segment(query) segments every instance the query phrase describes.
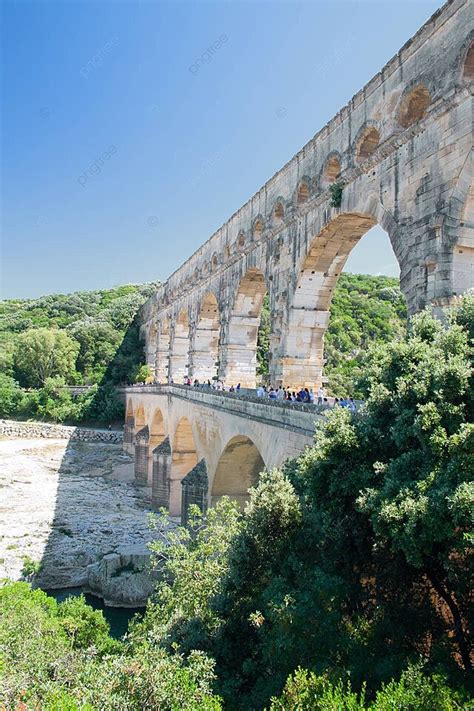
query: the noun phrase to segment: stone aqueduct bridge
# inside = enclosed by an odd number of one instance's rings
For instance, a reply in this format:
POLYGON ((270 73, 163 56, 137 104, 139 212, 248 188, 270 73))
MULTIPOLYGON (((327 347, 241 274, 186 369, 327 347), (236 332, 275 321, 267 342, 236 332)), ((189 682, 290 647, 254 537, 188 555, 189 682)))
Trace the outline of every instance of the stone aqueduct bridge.
POLYGON ((296 403, 292 406, 279 402, 211 390, 177 385, 130 387, 127 392, 127 413, 124 437, 126 450, 135 454, 135 479, 138 484, 151 486, 154 508, 166 507, 172 515, 179 515, 191 501, 204 509, 225 494, 240 502, 246 501, 249 487, 256 483, 260 471, 280 465, 287 458, 297 456, 313 439, 316 419, 321 416, 314 407, 296 403))
MULTIPOLYGON (((401 271, 401 288, 411 313, 429 305, 436 310, 444 308, 457 295, 474 286, 474 208, 472 174, 474 55, 474 3, 470 0, 452 0, 444 5, 359 93, 164 283, 141 310, 141 326, 148 362, 160 382, 181 382, 184 374, 202 381, 217 375, 224 383, 255 387, 257 333, 264 296, 269 296, 272 329, 270 339, 270 377, 273 385, 317 387, 322 379, 324 335, 334 288, 350 252, 367 231, 377 223, 387 232, 401 271), (331 205, 331 186, 343 186, 340 206, 331 205)), ((183 401, 170 388, 162 414, 165 421, 173 422, 172 411, 183 407, 183 401)), ((209 448, 200 452, 208 463, 218 455, 209 448)), ((137 395, 128 396, 134 414, 137 395)), ((153 407, 142 404, 150 418, 153 407)), ((196 434, 199 420, 191 424, 196 434)))

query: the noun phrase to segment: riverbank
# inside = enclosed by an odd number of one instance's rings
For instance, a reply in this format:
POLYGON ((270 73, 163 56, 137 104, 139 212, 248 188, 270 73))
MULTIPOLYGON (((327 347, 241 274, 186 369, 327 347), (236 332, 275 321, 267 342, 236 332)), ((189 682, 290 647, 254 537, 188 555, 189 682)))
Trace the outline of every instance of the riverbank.
POLYGON ((16 580, 32 578, 33 584, 44 589, 73 588, 79 587, 102 597, 106 604, 122 607, 138 607, 145 604, 154 584, 153 577, 148 569, 149 555, 147 544, 152 537, 148 524, 150 509, 150 490, 134 486, 133 461, 116 443, 53 438, 31 439, 0 439, 0 577, 16 580))

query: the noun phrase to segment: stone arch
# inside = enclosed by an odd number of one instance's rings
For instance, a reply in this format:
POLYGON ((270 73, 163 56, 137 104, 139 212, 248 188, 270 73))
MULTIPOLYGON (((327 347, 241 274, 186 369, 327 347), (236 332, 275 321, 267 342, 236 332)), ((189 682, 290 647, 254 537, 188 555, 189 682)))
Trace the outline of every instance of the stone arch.
POLYGON ((226 341, 222 354, 224 380, 230 385, 240 383, 242 387, 254 388, 256 384, 257 348, 257 338, 263 302, 267 289, 265 278, 262 272, 257 268, 250 268, 240 281, 229 318, 226 341))
POLYGON ((166 429, 165 422, 162 410, 160 408, 156 408, 153 414, 153 417, 149 426, 150 438, 149 442, 151 451, 163 441, 166 435, 166 429))
POLYGON ((257 447, 249 437, 242 435, 238 435, 231 438, 221 453, 213 480, 210 498, 211 506, 224 496, 228 496, 239 503, 242 508, 249 498, 249 489, 258 482, 258 477, 265 467, 263 459, 257 447))
POLYGON ((262 236, 264 229, 264 223, 263 218, 260 216, 255 219, 255 220, 253 224, 253 236, 255 240, 259 240, 262 236))
POLYGON ((309 180, 304 179, 299 182, 297 189, 297 205, 299 206, 304 204, 309 201, 310 193, 309 180))
POLYGON ((216 296, 211 292, 207 292, 203 298, 200 307, 195 334, 193 355, 192 362, 192 376, 200 381, 212 380, 215 376, 217 371, 217 365, 220 329, 220 317, 219 308, 216 296))
POLYGON ((349 254, 365 233, 378 222, 372 214, 360 213, 345 213, 336 217, 322 229, 312 241, 300 269, 297 281, 290 304, 280 366, 280 383, 293 389, 304 387, 315 389, 322 383, 324 335, 328 325, 333 292, 349 254))
POLYGON ((407 128, 422 119, 425 114, 428 107, 431 102, 431 96, 426 86, 423 82, 419 82, 407 90, 402 97, 399 106, 397 116, 398 122, 403 128, 407 128))
POLYGON ((380 142, 380 135, 376 125, 365 125, 359 132, 358 136, 355 142, 355 159, 357 162, 361 162, 367 159, 377 148, 380 142))
POLYGON ((141 403, 137 408, 134 417, 134 436, 141 429, 144 427, 146 422, 144 406, 141 403))
POLYGON ((471 41, 464 58, 462 69, 462 78, 465 83, 470 84, 474 81, 474 41, 471 41))
POLYGON ((180 515, 181 511, 181 481, 191 470, 198 462, 196 445, 191 423, 187 417, 183 416, 177 423, 173 437, 170 478, 170 487, 169 510, 171 515, 180 515))
POLYGON ((340 154, 336 152, 331 152, 327 157, 322 170, 322 181, 324 185, 328 185, 337 181, 340 177, 342 171, 341 164, 341 159, 340 154))
POLYGON ((284 206, 282 200, 277 200, 273 212, 273 222, 276 224, 280 224, 284 219, 285 213, 284 206))
POLYGON ((174 334, 171 349, 170 363, 171 369, 171 377, 175 382, 180 383, 184 377, 188 375, 189 341, 189 316, 183 308, 179 313, 174 326, 174 334))
POLYGON ((166 317, 159 323, 158 330, 158 341, 156 359, 155 378, 161 383, 167 383, 169 378, 170 337, 170 322, 168 317, 166 317))
POLYGON ((218 268, 219 262, 218 256, 215 252, 212 256, 211 261, 211 271, 215 271, 218 268))
POLYGON ((162 410, 160 408, 156 408, 153 413, 153 417, 149 423, 149 436, 147 452, 148 452, 147 473, 148 484, 152 486, 153 468, 153 450, 164 441, 166 434, 166 429, 165 422, 162 410))

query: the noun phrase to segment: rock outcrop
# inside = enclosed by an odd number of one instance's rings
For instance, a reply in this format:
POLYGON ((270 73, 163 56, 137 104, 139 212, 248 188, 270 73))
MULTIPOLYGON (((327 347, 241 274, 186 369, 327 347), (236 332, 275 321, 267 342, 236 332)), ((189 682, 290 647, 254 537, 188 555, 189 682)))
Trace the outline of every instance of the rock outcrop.
POLYGON ((156 581, 149 569, 148 542, 159 535, 148 526, 151 492, 149 487, 136 487, 133 482, 133 460, 120 447, 111 442, 48 438, 38 439, 0 439, 0 456, 2 460, 0 475, 0 578, 31 579, 24 573, 36 566, 33 584, 44 589, 80 587, 104 598, 107 604, 132 607, 144 605, 156 581))

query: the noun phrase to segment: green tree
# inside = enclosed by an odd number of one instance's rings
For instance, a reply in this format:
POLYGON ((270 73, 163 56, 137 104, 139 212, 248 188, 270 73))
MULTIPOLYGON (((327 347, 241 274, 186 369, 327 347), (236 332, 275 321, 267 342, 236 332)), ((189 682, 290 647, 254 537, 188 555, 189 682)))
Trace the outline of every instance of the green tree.
POLYGON ((23 392, 16 381, 11 377, 0 372, 0 417, 5 418, 10 418, 16 416, 21 409, 24 399, 23 392))
POLYGON ((67 381, 72 378, 75 372, 75 364, 79 349, 79 344, 64 332, 57 329, 41 328, 27 331, 19 336, 16 344, 14 360, 15 364, 15 371, 21 384, 32 387, 42 387, 48 378, 56 376, 64 377, 67 381))
MULTIPOLYGON (((218 688, 229 708, 262 708, 298 665, 342 679, 349 673, 357 692, 365 682, 369 693, 400 675, 407 665, 422 656, 429 672, 439 667, 460 687, 470 670, 468 620, 473 617, 469 593, 473 567, 468 554, 472 538, 472 349, 465 301, 462 314, 445 327, 426 313, 414 318, 406 338, 376 348, 364 369, 365 407, 354 415, 345 409, 332 410, 317 428, 314 446, 281 470, 262 475, 243 517, 224 551, 220 552, 222 574, 215 589, 203 586, 204 598, 177 623, 184 606, 179 592, 184 581, 200 580, 197 560, 190 564, 185 576, 177 568, 167 592, 166 615, 160 605, 151 632, 171 649, 174 641, 184 650, 197 647, 211 654, 217 660, 218 688)), ((209 531, 206 540, 208 555, 212 558, 218 542, 209 531)), ((181 554, 189 563, 189 553, 181 554)))
POLYGON ((77 370, 83 374, 86 381, 91 382, 100 382, 108 365, 113 359, 122 339, 121 333, 114 328, 112 324, 103 319, 95 319, 90 317, 74 323, 68 329, 69 334, 79 343, 79 350, 76 365, 77 370))
POLYGON ((148 364, 142 364, 138 369, 134 378, 134 383, 145 383, 151 380, 153 376, 151 368, 148 364))

